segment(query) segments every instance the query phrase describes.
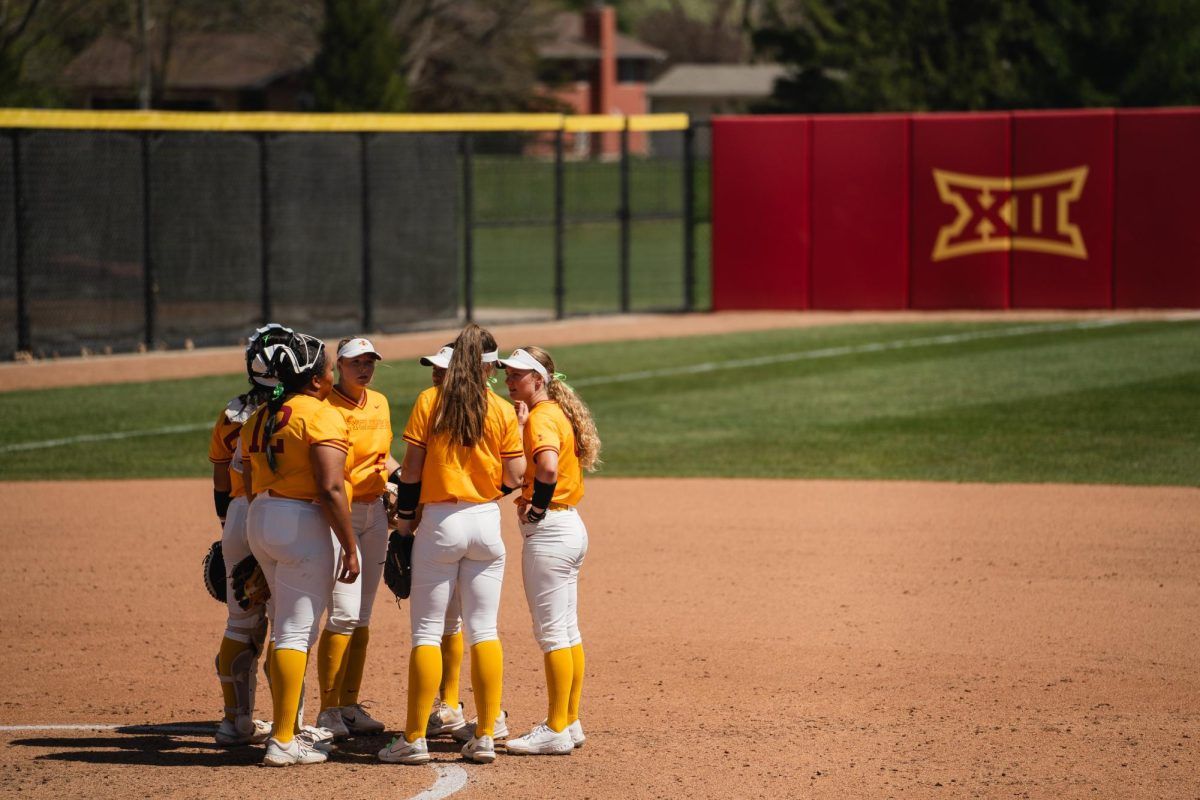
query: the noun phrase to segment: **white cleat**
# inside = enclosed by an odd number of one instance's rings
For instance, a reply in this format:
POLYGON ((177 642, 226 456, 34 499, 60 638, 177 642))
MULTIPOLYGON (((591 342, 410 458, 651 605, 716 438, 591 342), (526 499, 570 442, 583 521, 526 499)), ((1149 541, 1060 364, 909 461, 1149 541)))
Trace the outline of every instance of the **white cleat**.
POLYGON ((336 749, 333 732, 326 728, 313 726, 304 726, 296 737, 303 740, 311 747, 324 753, 328 754, 336 749))
POLYGON ((386 726, 382 722, 372 718, 360 704, 342 706, 341 713, 342 720, 351 735, 376 735, 384 732, 386 726))
POLYGON ((306 741, 300 737, 295 737, 285 745, 272 738, 267 739, 266 753, 262 763, 266 766, 281 767, 321 763, 327 761, 327 755, 323 752, 314 748, 306 741))
POLYGON ((319 713, 316 722, 317 726, 331 731, 335 740, 342 740, 348 738, 350 733, 342 717, 342 709, 339 707, 329 707, 319 713))
MULTIPOLYGON (((461 702, 454 709, 439 700, 434 706, 428 719, 426 736, 430 738, 446 734, 454 735, 456 731, 465 730, 466 722, 461 702)), ((470 734, 462 740, 470 738, 470 734)))
POLYGON ((480 737, 472 737, 463 747, 461 752, 466 759, 475 763, 492 763, 496 757, 493 738, 487 735, 480 737))
POLYGON ((271 723, 260 720, 255 720, 248 716, 240 716, 234 721, 223 718, 215 734, 215 740, 218 745, 229 747, 263 743, 270 736, 272 729, 271 723))
POLYGON ((422 737, 409 744, 403 734, 394 738, 390 744, 378 752, 378 757, 381 761, 389 763, 410 764, 416 765, 429 763, 430 759, 426 739, 422 737))
MULTIPOLYGON (((452 732, 451 734, 456 741, 465 742, 469 741, 475 734, 477 723, 477 718, 473 718, 460 728, 452 732)), ((499 740, 506 739, 509 735, 509 729, 507 725, 507 712, 502 710, 496 719, 492 736, 492 740, 499 740)))
POLYGON ((567 729, 556 732, 544 723, 540 723, 528 734, 508 741, 506 747, 508 753, 523 755, 565 755, 571 753, 575 746, 570 734, 567 729))
POLYGON ((574 748, 581 748, 586 741, 586 737, 582 728, 580 721, 577 719, 568 726, 567 730, 571 737, 574 748))

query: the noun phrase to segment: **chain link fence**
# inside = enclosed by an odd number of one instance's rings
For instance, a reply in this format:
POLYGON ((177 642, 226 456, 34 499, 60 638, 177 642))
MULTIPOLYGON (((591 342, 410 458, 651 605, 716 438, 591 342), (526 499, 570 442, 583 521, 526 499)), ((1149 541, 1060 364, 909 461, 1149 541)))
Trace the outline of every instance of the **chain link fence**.
POLYGON ((671 119, 674 129, 658 130, 652 125, 634 152, 629 143, 638 118, 622 119, 620 157, 603 161, 586 155, 586 121, 569 133, 561 122, 542 130, 497 130, 493 119, 480 130, 307 130, 60 129, 10 126, 0 139, 0 221, 0 352, 37 357, 232 344, 263 321, 274 320, 325 337, 449 326, 468 320, 491 322, 559 318, 580 314, 707 309, 707 158, 694 152, 695 131, 671 119))

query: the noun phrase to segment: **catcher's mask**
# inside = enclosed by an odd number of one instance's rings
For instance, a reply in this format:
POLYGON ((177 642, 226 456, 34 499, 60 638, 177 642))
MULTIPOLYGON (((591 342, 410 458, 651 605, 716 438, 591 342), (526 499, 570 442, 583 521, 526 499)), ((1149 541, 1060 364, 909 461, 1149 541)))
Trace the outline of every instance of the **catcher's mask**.
POLYGON ((272 370, 270 357, 266 353, 267 348, 277 345, 288 343, 296 335, 292 329, 273 322, 258 329, 248 339, 246 350, 247 375, 251 383, 259 387, 273 389, 279 384, 279 380, 272 370))
POLYGON ((268 365, 270 373, 286 386, 292 386, 311 377, 324 349, 323 340, 301 333, 292 333, 287 343, 271 344, 264 348, 263 355, 268 365))

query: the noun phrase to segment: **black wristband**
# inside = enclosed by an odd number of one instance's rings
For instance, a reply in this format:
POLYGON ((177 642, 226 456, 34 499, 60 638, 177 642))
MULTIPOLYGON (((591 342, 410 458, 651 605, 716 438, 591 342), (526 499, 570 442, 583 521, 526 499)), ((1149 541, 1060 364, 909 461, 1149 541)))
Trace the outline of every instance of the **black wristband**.
POLYGON ((230 491, 223 491, 214 489, 214 502, 217 516, 223 520, 226 518, 228 508, 231 502, 231 495, 230 491))
POLYGON ((500 490, 503 496, 507 496, 512 492, 518 487, 511 487, 507 486, 502 483, 500 487, 500 490))
POLYGON ((415 519, 415 512, 418 505, 421 491, 421 482, 412 483, 398 483, 397 496, 397 516, 402 519, 415 519))
POLYGON ((552 501, 557 484, 557 481, 550 483, 543 482, 535 478, 534 484, 534 488, 531 500, 531 505, 536 508, 547 509, 552 501))
POLYGON ((401 477, 401 468, 399 467, 391 473, 388 478, 389 482, 399 485, 401 484, 400 475, 401 477))
POLYGON ((545 518, 547 512, 544 508, 541 512, 531 509, 526 512, 526 517, 527 521, 536 523, 539 522, 545 518))

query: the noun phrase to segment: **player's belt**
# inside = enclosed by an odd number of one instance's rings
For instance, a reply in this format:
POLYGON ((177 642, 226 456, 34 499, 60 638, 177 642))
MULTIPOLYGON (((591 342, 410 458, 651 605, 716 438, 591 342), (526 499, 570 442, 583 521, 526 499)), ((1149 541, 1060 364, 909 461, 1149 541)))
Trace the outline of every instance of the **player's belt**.
POLYGON ((301 498, 289 496, 268 488, 267 494, 278 499, 284 499, 307 503, 319 504, 320 500, 309 498, 301 498))

